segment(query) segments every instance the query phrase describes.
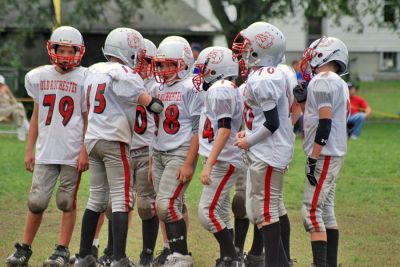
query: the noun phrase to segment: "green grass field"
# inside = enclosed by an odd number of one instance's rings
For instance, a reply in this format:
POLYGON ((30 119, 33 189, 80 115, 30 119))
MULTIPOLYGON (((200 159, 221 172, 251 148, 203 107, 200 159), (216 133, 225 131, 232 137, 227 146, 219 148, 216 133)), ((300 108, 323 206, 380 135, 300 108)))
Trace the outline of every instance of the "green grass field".
MULTIPOLYGON (((365 126, 360 140, 349 142, 349 151, 338 184, 336 198, 336 213, 341 233, 339 259, 343 266, 400 266, 400 140, 400 123, 390 123, 373 120, 365 126)), ((31 174, 25 171, 23 165, 25 143, 17 141, 15 135, 0 135, 0 263, 1 267, 7 256, 14 250, 13 243, 21 241, 26 211, 27 194, 31 181, 31 174)), ((304 174, 304 164, 305 158, 301 148, 301 141, 297 139, 295 153, 289 172, 285 178, 285 200, 292 226, 291 249, 293 258, 297 259, 297 266, 307 266, 311 261, 311 251, 308 234, 304 232, 300 215, 300 210, 305 179, 304 174)), ((217 244, 213 237, 200 226, 197 216, 197 205, 202 189, 199 179, 200 166, 187 192, 190 218, 189 235, 189 248, 195 260, 195 266, 204 267, 214 266, 214 261, 218 256, 217 244)), ((33 255, 29 266, 41 266, 42 261, 49 256, 58 238, 60 212, 55 208, 54 197, 44 217, 43 222, 33 246, 33 255)), ((388 83, 362 84, 360 92, 371 104, 372 108, 384 112, 397 113, 400 109, 400 83, 388 83)), ((88 196, 88 177, 87 172, 83 178, 78 197, 79 211, 77 223, 70 248, 73 254, 78 250, 81 220, 88 196)), ((137 262, 141 247, 141 235, 140 222, 135 212, 128 239, 128 254, 137 262)), ((101 233, 101 251, 105 247, 107 239, 106 230, 101 233)), ((246 247, 250 248, 252 228, 250 227, 246 247)), ((160 242, 156 248, 161 249, 160 242)))

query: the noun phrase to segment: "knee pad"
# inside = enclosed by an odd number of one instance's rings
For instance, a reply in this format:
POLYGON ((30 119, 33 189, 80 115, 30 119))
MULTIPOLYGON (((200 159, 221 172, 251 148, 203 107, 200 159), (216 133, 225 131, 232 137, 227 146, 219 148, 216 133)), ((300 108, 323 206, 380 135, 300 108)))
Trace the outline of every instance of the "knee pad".
POLYGON ((233 198, 232 203, 232 210, 235 218, 239 219, 243 219, 247 217, 246 208, 246 203, 245 192, 236 192, 233 198))
POLYGON ((44 212, 47 209, 48 205, 50 199, 46 199, 38 192, 34 192, 32 191, 29 196, 28 203, 28 208, 32 213, 36 214, 40 214, 44 212))
POLYGON ((164 201, 157 200, 156 205, 156 209, 158 218, 165 223, 168 218, 168 203, 164 203, 166 202, 164 201))
POLYGON ((143 220, 147 220, 152 218, 155 216, 154 203, 154 199, 153 199, 146 197, 138 197, 137 202, 138 209, 138 213, 141 219, 143 220))
POLYGON ((200 222, 203 228, 209 231, 211 231, 211 227, 212 223, 208 215, 208 209, 199 205, 198 211, 198 215, 200 222))
POLYGON ((58 209, 64 212, 69 212, 73 210, 73 204, 74 196, 67 193, 68 192, 62 191, 61 189, 57 192, 56 197, 56 202, 58 209))

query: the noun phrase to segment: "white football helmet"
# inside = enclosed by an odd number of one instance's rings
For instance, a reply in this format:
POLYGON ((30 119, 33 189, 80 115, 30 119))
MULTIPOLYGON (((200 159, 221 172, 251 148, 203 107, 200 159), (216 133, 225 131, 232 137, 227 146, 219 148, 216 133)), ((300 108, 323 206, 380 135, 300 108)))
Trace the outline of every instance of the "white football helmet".
POLYGON ((181 80, 187 77, 190 73, 194 63, 194 58, 190 46, 182 42, 178 41, 167 41, 159 45, 156 55, 153 59, 153 67, 155 79, 158 83, 168 84, 170 85, 176 81, 181 80), (168 65, 170 67, 165 67, 168 65))
POLYGON ((83 56, 85 52, 85 48, 83 38, 80 32, 76 28, 69 26, 62 26, 55 29, 47 43, 47 49, 50 59, 51 63, 57 65, 65 70, 75 67, 79 65, 83 56), (62 56, 57 54, 57 50, 58 46, 70 46, 74 47, 75 51, 75 56, 62 56))
POLYGON ((232 49, 235 59, 238 60, 243 73, 248 71, 242 68, 246 68, 246 69, 257 66, 267 67, 270 66, 275 67, 282 61, 286 48, 286 43, 284 35, 278 28, 271 24, 264 22, 255 22, 239 33, 233 41, 232 49))
POLYGON ((153 66, 152 61, 154 57, 156 54, 157 48, 153 42, 148 39, 144 38, 145 50, 145 57, 143 63, 138 71, 140 75, 143 79, 147 79, 153 76, 153 66))
POLYGON ((175 41, 183 43, 189 46, 190 46, 189 42, 184 38, 180 36, 169 36, 165 38, 161 41, 160 45, 166 42, 173 41, 175 41))
MULTIPOLYGON (((219 80, 224 79, 228 77, 234 77, 238 76, 239 72, 239 66, 237 62, 233 60, 232 53, 230 49, 224 47, 215 46, 209 47, 203 50, 202 51, 197 59, 195 66, 199 72, 192 78, 194 86, 198 90, 200 90, 201 86, 204 82, 209 85, 219 80)), ((209 88, 203 86, 204 91, 209 88)))
POLYGON ((104 44, 103 53, 107 60, 110 60, 110 57, 114 57, 119 59, 126 65, 133 69, 139 68, 143 61, 145 56, 145 43, 141 34, 137 31, 133 29, 127 28, 116 28, 109 33, 106 39, 104 44))
POLYGON ((347 73, 348 59, 348 50, 345 44, 340 40, 334 37, 327 37, 323 36, 312 43, 305 51, 303 55, 303 58, 300 63, 300 68, 305 79, 306 80, 310 80, 310 71, 307 69, 310 67, 312 74, 315 70, 315 69, 328 63, 334 61, 338 65, 338 69, 337 74, 341 75, 347 73))

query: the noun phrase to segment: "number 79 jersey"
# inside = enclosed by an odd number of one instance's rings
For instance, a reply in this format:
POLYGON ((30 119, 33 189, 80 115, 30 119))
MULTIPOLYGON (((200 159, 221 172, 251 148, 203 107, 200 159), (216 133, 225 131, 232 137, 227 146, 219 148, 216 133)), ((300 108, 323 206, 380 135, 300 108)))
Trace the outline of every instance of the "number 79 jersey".
POLYGON ((76 167, 77 160, 83 144, 83 137, 84 123, 82 113, 87 112, 85 100, 85 92, 83 83, 88 69, 82 67, 78 67, 68 73, 62 74, 56 71, 55 66, 51 65, 46 65, 34 69, 25 75, 25 87, 29 96, 33 98, 38 105, 38 137, 36 143, 36 149, 35 162, 38 164, 62 164, 76 167))
POLYGON ((252 134, 260 127, 264 127, 265 117, 263 112, 271 109, 277 107, 280 126, 272 135, 256 144, 249 149, 255 156, 273 167, 284 169, 288 166, 292 158, 294 146, 293 131, 290 109, 291 96, 289 86, 286 81, 286 77, 284 73, 277 68, 269 67, 263 67, 253 72, 248 79, 246 85, 245 107, 243 117, 245 121, 246 131, 246 135, 252 134))
POLYGON ((207 158, 211 152, 217 136, 218 126, 218 120, 224 118, 231 118, 231 131, 227 142, 217 158, 218 160, 228 162, 239 168, 242 164, 242 154, 241 149, 233 145, 236 137, 236 134, 240 129, 242 122, 243 102, 238 88, 235 87, 232 82, 224 80, 215 83, 206 93, 204 104, 200 118, 199 133, 199 142, 200 146, 199 153, 207 158))
POLYGON ((156 97, 162 101, 164 105, 164 109, 159 116, 157 135, 153 143, 153 148, 160 151, 167 151, 176 149, 181 146, 189 146, 192 136, 193 136, 192 117, 200 115, 203 104, 203 92, 199 92, 195 89, 191 78, 187 78, 170 86, 156 84, 152 91, 152 95, 156 97))

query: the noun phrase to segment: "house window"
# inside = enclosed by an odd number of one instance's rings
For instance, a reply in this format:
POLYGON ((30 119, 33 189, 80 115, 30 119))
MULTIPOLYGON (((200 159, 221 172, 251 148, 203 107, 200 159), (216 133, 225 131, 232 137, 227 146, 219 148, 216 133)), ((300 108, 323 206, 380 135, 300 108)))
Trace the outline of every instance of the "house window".
POLYGON ((308 47, 312 42, 322 37, 322 18, 320 17, 310 17, 308 20, 308 35, 307 42, 306 46, 308 47))
POLYGON ((385 1, 383 12, 384 18, 384 22, 393 23, 395 23, 396 17, 396 10, 392 3, 389 2, 391 1, 385 1))
POLYGON ((382 52, 380 58, 380 70, 383 71, 394 71, 399 70, 399 66, 398 62, 400 55, 400 53, 392 52, 382 52))

